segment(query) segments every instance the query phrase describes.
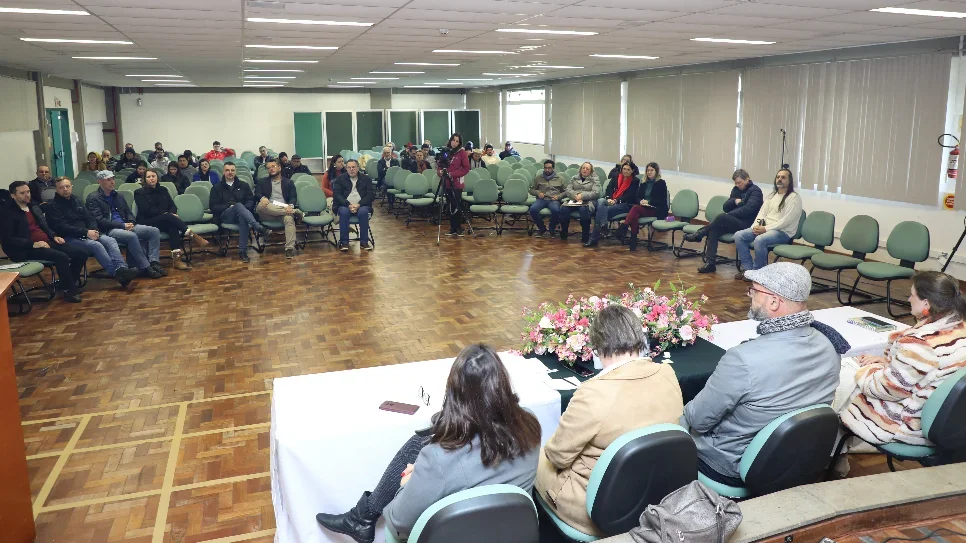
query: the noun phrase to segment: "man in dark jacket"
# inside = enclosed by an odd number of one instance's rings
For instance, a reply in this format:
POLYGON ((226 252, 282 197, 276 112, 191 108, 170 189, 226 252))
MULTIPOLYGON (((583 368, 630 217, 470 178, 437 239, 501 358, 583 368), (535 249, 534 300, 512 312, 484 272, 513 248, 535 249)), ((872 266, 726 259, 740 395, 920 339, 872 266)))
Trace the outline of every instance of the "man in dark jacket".
POLYGON ((383 188, 385 185, 385 178, 388 169, 393 166, 400 166, 400 163, 398 159, 392 157, 392 149, 388 147, 385 147, 382 152, 382 156, 377 164, 378 178, 378 187, 383 188))
POLYGON ((81 302, 77 282, 88 256, 82 251, 67 245, 66 240, 54 233, 49 227, 40 207, 31 203, 31 190, 27 183, 22 181, 14 181, 9 188, 9 200, 3 202, 4 215, 0 224, 0 245, 6 255, 16 262, 35 260, 52 262, 59 278, 58 288, 64 292, 64 299, 72 304, 81 302))
POLYGON ((45 165, 40 165, 36 170, 37 177, 29 182, 29 187, 32 202, 38 205, 43 205, 52 200, 55 194, 55 184, 51 175, 51 169, 45 165))
POLYGON ((734 233, 751 227, 754 220, 763 204, 763 194, 760 188, 754 184, 749 175, 744 169, 737 169, 732 176, 735 185, 732 190, 729 199, 723 204, 724 213, 719 214, 712 222, 692 234, 685 235, 685 240, 691 242, 699 242, 708 235, 705 257, 706 264, 698 269, 698 273, 712 273, 716 271, 717 244, 720 236, 727 233, 734 233))
POLYGON ((136 224, 134 215, 123 196, 115 191, 115 180, 112 172, 103 171, 96 174, 99 188, 87 197, 86 206, 96 222, 100 231, 126 247, 128 260, 141 271, 142 275, 155 279, 163 276, 164 272, 159 262, 160 256, 160 230, 151 226, 136 224), (148 251, 146 255, 141 244, 142 239, 148 243, 148 251))
POLYGON ((143 161, 143 157, 139 155, 132 149, 126 149, 122 158, 115 164, 114 171, 118 172, 127 168, 136 169, 138 165, 138 163, 143 161))
POLYGON ((499 155, 499 159, 504 159, 513 156, 520 156, 518 152, 512 146, 511 142, 507 141, 505 144, 504 152, 503 150, 499 155))
POLYGON ((289 165, 283 168, 282 176, 291 179, 295 174, 302 173, 311 175, 311 172, 307 166, 301 163, 301 155, 296 154, 291 157, 289 165))
POLYGON ((284 224, 285 238, 285 256, 290 259, 295 257, 296 229, 296 222, 301 220, 303 214, 296 208, 297 202, 297 192, 294 182, 282 175, 282 167, 277 159, 272 158, 266 161, 269 177, 257 181, 255 190, 256 212, 261 220, 280 221, 284 224))
POLYGON ((57 195, 44 209, 51 228, 56 234, 64 238, 69 246, 82 250, 87 256, 93 256, 107 273, 125 287, 138 275, 138 271, 127 267, 116 240, 100 233, 97 228, 97 223, 79 198, 72 195, 72 182, 66 178, 59 178, 56 182, 57 195))
POLYGON ((209 197, 209 208, 219 224, 236 224, 239 231, 239 258, 244 263, 250 262, 247 252, 250 230, 254 231, 265 237, 271 234, 270 230, 259 224, 252 213, 255 207, 254 195, 248 184, 236 179, 236 166, 231 162, 226 162, 224 168, 222 181, 212 187, 209 197))
POLYGON ((358 216, 359 226, 360 247, 368 251, 374 250, 369 238, 369 222, 374 196, 371 179, 364 173, 360 172, 358 160, 350 159, 346 164, 346 172, 338 177, 333 184, 333 206, 339 219, 340 231, 340 238, 339 249, 343 252, 348 252, 350 219, 352 215, 358 216))
POLYGON ((258 167, 262 165, 267 161, 269 157, 267 147, 261 145, 258 150, 259 150, 259 155, 254 158, 253 163, 255 171, 257 172, 258 167))

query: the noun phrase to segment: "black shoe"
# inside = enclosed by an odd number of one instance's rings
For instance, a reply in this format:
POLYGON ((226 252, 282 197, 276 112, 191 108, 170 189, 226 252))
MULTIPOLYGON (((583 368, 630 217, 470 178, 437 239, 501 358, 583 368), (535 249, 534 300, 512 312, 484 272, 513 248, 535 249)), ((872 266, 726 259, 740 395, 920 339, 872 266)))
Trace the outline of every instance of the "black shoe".
POLYGON ((240 252, 239 255, 239 259, 244 263, 250 263, 250 259, 247 253, 248 252, 240 252))
POLYGON ((285 249, 285 257, 288 259, 294 259, 296 255, 296 253, 295 249, 289 248, 290 249, 285 249))
POLYGON ((458 237, 464 237, 465 235, 465 234, 464 230, 460 229, 455 232, 454 235, 458 237))
POLYGON ((560 239, 564 241, 566 241, 568 238, 568 232, 565 231, 561 231, 560 234, 560 239))
POLYGON ((716 272, 716 264, 708 262, 697 270, 698 273, 703 274, 712 273, 716 272))
POLYGON ((456 236, 457 234, 457 232, 452 230, 444 234, 447 236, 456 236))
POLYGON ((695 243, 701 242, 706 234, 706 229, 702 228, 697 231, 697 232, 689 234, 684 234, 684 240, 688 242, 695 243))
POLYGON ((158 279, 162 277, 162 275, 152 267, 149 267, 139 271, 139 276, 154 279, 158 279))
POLYGON ((64 300, 70 303, 79 303, 83 300, 80 297, 78 292, 74 291, 64 291, 64 300))
POLYGON ((631 236, 629 240, 629 250, 634 253, 637 249, 639 240, 637 236, 631 236))
POLYGON ((626 224, 621 224, 617 230, 614 235, 616 239, 618 239, 622 244, 624 243, 629 226, 626 224))
POLYGON ((131 268, 124 267, 118 269, 113 277, 119 282, 122 287, 127 287, 139 274, 138 270, 131 268))
POLYGON ((158 273, 163 277, 168 276, 168 272, 163 268, 159 262, 151 262, 150 267, 158 273))
POLYGON ((264 238, 268 238, 272 233, 272 230, 264 226, 261 226, 258 231, 259 235, 264 238))
POLYGON ((367 251, 373 251, 374 247, 374 245, 370 242, 367 243, 361 246, 361 248, 367 251))
POLYGON ((590 236, 589 232, 583 231, 581 235, 581 243, 586 244, 590 238, 590 236))
POLYGON ((590 238, 585 244, 584 242, 584 247, 589 248, 594 248, 598 246, 598 240, 593 238, 590 238))
POLYGON ((347 252, 349 251, 349 247, 347 243, 344 243, 340 242, 339 245, 339 250, 342 252, 347 252))
POLYGON ((368 511, 368 500, 371 493, 365 491, 355 507, 343 514, 337 515, 320 513, 316 515, 317 522, 324 528, 332 532, 347 535, 359 543, 373 543, 375 536, 375 525, 381 515, 381 511, 373 513, 368 511))

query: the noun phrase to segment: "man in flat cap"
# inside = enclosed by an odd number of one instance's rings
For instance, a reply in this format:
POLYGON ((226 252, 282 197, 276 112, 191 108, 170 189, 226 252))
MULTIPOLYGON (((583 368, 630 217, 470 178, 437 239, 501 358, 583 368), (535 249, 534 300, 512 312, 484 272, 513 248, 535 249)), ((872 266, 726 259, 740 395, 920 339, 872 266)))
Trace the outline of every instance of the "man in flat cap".
POLYGON ((839 381, 842 339, 836 332, 815 321, 806 306, 811 287, 811 277, 804 267, 796 263, 780 262, 744 273, 751 283, 747 294, 751 298, 749 318, 760 322, 757 329, 759 336, 728 350, 721 359, 702 391, 685 406, 682 424, 689 428, 697 447, 699 472, 710 479, 729 486, 744 486, 739 471, 739 462, 747 447, 758 432, 774 420, 794 410, 817 404, 831 404, 839 381))

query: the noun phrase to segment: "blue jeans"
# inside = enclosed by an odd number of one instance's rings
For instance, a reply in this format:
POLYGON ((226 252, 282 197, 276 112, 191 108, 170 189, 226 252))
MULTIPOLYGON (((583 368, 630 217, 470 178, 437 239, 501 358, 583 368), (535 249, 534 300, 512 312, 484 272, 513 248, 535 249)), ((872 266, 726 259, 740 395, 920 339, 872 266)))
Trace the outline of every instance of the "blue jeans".
POLYGON ((250 210, 245 207, 242 203, 237 203, 224 211, 221 215, 220 219, 222 223, 236 224, 239 229, 239 252, 246 252, 249 240, 250 233, 250 229, 259 230, 260 225, 250 210))
POLYGON ((613 205, 607 205, 607 200, 601 197, 596 204, 596 222, 593 234, 591 239, 598 240, 603 229, 616 215, 629 213, 632 204, 618 202, 613 205))
POLYGON ((127 266, 120 251, 117 241, 114 238, 101 234, 98 240, 65 238, 68 245, 79 248, 95 258, 101 266, 109 275, 113 277, 117 270, 127 266))
POLYGON ((540 211, 547 208, 551 211, 549 227, 551 232, 555 230, 558 223, 561 209, 561 202, 557 200, 543 199, 538 198, 535 203, 531 205, 529 213, 534 223, 538 228, 540 233, 546 232, 546 228, 544 224, 543 219, 540 215, 540 211))
MULTIPOLYGON (((360 242, 363 246, 369 243, 369 216, 371 212, 370 208, 366 206, 361 206, 355 214, 358 218, 359 222, 359 232, 360 242)), ((349 244, 349 231, 350 219, 353 214, 346 205, 338 208, 337 213, 339 219, 340 231, 340 243, 349 244)))
POLYGON ((147 269, 152 262, 158 262, 160 257, 160 231, 156 228, 143 225, 135 225, 132 231, 121 229, 113 229, 106 234, 116 240, 118 244, 126 247, 129 261, 140 270, 147 269), (148 250, 146 255, 141 245, 141 240, 146 240, 148 244, 148 250))
POLYGON ((779 230, 772 230, 760 235, 754 234, 751 228, 736 232, 734 236, 737 254, 744 270, 755 270, 764 267, 767 263, 768 252, 769 248, 779 245, 789 243, 791 237, 779 230), (752 247, 754 248, 754 261, 749 251, 752 247))

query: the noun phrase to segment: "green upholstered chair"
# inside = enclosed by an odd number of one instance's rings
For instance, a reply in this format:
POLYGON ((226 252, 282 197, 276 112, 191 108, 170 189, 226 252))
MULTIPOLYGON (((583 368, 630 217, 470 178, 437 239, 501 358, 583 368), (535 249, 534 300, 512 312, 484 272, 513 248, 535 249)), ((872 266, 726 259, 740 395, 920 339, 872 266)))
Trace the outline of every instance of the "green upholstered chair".
POLYGON ((92 185, 97 186, 95 182, 87 178, 78 178, 72 182, 72 194, 81 197, 84 193, 87 187, 92 185))
POLYGON ((833 214, 823 211, 816 211, 809 214, 800 228, 801 238, 805 241, 812 244, 812 246, 797 244, 784 244, 773 247, 772 251, 775 256, 774 261, 784 258, 791 260, 797 260, 803 264, 814 255, 823 253, 825 248, 834 242, 834 232, 835 218, 833 214))
POLYGON ((407 226, 414 220, 429 220, 431 207, 436 201, 434 197, 428 197, 424 196, 430 191, 430 184, 426 176, 419 173, 410 173, 405 180, 405 193, 413 196, 405 201, 409 206, 409 214, 405 222, 407 226), (416 210, 421 210, 425 212, 425 219, 413 219, 413 215, 416 210))
MULTIPOLYGON (((538 543, 540 539, 537 512, 533 500, 527 492, 513 485, 498 484, 481 486, 461 491, 437 501, 419 516, 407 539, 408 543, 450 543, 456 541, 463 543, 538 543)), ((398 543, 402 540, 387 523, 384 534, 386 543, 398 543)))
MULTIPOLYGON (((167 190, 172 200, 174 200, 179 194, 176 185, 172 182, 167 181, 163 181, 159 184, 167 190)), ((210 190, 212 184, 205 182, 207 183, 198 183, 203 185, 207 185, 210 190)))
POLYGON ((324 192, 317 182, 313 184, 307 184, 297 188, 299 207, 304 215, 302 222, 304 227, 301 245, 302 250, 309 242, 309 235, 317 231, 321 236, 320 242, 327 242, 335 246, 336 242, 333 226, 335 219, 327 205, 327 200, 324 192), (329 239, 331 233, 332 240, 329 239))
MULTIPOLYGON (((18 310, 12 314, 21 315, 31 312, 32 308, 33 302, 43 302, 52 300, 55 295, 55 291, 53 281, 49 282, 44 279, 43 272, 45 268, 45 264, 39 261, 29 261, 20 263, 18 267, 7 270, 4 272, 15 272, 19 274, 13 285, 10 288, 11 293, 8 299, 8 305, 14 305, 18 306, 18 310), (35 289, 28 289, 24 287, 22 280, 31 277, 38 277, 43 285, 42 289, 47 294, 42 298, 31 298, 29 292, 35 289)), ((4 265, 12 263, 7 261, 3 261, 4 265)))
POLYGON ((488 179, 492 179, 494 177, 493 176, 488 168, 476 168, 475 170, 482 180, 484 178, 488 179))
POLYGON ((526 230, 528 234, 532 234, 532 226, 529 215, 530 206, 526 202, 529 195, 529 184, 518 177, 508 179, 502 190, 502 198, 503 202, 498 209, 498 214, 500 218, 497 228, 497 234, 502 235, 503 231, 509 229, 519 229, 526 230), (523 228, 517 228, 513 225, 521 218, 524 222, 523 228), (508 221, 511 226, 506 226, 508 221))
POLYGON ((476 185, 480 180, 481 178, 479 174, 473 175, 474 171, 472 171, 463 178, 464 188, 461 198, 464 201, 470 203, 474 203, 473 193, 476 185))
MULTIPOLYGON (((599 180, 602 180, 607 178, 607 173, 603 168, 599 167, 593 167, 594 171, 597 175, 599 180)), ((578 170, 579 172, 579 167, 578 170)))
MULTIPOLYGON (((683 254, 679 245, 675 243, 675 236, 678 231, 682 231, 699 213, 699 199, 697 193, 689 189, 685 189, 678 192, 671 202, 670 211, 676 220, 670 221, 660 218, 651 223, 648 235, 648 250, 657 250, 653 243, 653 232, 671 232, 671 247, 675 256, 679 257, 683 254)), ((683 245, 684 239, 682 235, 680 244, 683 245)))
POLYGON ((848 301, 842 299, 841 292, 841 275, 843 270, 855 269, 863 262, 867 254, 873 253, 878 249, 879 241, 879 225, 875 219, 867 215, 857 215, 848 221, 843 230, 840 238, 840 242, 843 248, 852 253, 851 255, 841 255, 822 252, 809 258, 814 268, 836 272, 836 293, 838 301, 844 305, 849 305, 848 301))
POLYGON ((839 418, 829 405, 814 405, 790 412, 774 420, 757 433, 743 454, 739 464, 740 475, 745 486, 735 487, 714 481, 699 472, 697 479, 722 496, 738 499, 768 494, 794 487, 818 482, 829 463, 829 452, 833 450, 839 426, 839 418))
MULTIPOLYGON (((723 206, 727 199, 725 196, 719 195, 711 198, 706 205, 705 212, 705 219, 709 224, 714 221, 717 216, 724 213, 723 206)), ((698 225, 688 224, 683 229, 683 234, 692 234, 697 232, 706 225, 698 225)), ((703 260, 707 260, 706 252, 707 244, 707 240, 705 240, 704 247, 700 252, 703 260)))
MULTIPOLYGON (((81 199, 81 203, 85 206, 87 200, 90 195, 97 191, 99 185, 95 183, 88 186, 84 188, 81 199)), ((77 195, 76 191, 72 194, 77 195)))
MULTIPOLYGON (((387 190, 388 193, 393 195, 397 203, 396 208, 401 209, 404 205, 404 200, 408 199, 409 195, 405 192, 405 180, 411 172, 400 168, 393 173, 392 180, 392 188, 387 190)), ((393 214, 398 217, 398 212, 393 214)), ((392 205, 389 209, 392 210, 392 205)), ((387 174, 387 181, 388 179, 388 172, 387 174)))
MULTIPOLYGON (((606 448, 592 470, 587 489, 586 511, 594 524, 607 536, 625 533, 638 526, 640 516, 649 505, 660 503, 665 496, 695 480, 697 473, 697 451, 693 440, 687 430, 675 424, 658 424, 623 434, 606 448)), ((581 542, 597 541, 597 537, 576 530, 558 517, 537 492, 537 503, 550 518, 555 527, 569 540, 581 542)))
POLYGON ((314 185, 319 186, 319 182, 314 179, 307 179, 303 177, 295 181, 296 191, 301 187, 314 185))
POLYGON ((928 259, 930 248, 930 234, 928 228, 920 223, 913 221, 902 221, 891 232, 887 241, 887 251, 891 257, 899 260, 899 264, 876 262, 861 262, 856 268, 858 275, 849 296, 849 304, 856 305, 886 301, 888 313, 895 318, 906 317, 912 313, 893 313, 893 304, 908 305, 904 302, 891 299, 891 282, 900 279, 909 279, 915 275, 915 263, 923 262, 928 259), (859 302, 852 302, 852 296, 856 291, 860 278, 864 278, 874 281, 886 281, 886 297, 875 297, 859 302))
POLYGON ((567 165, 563 162, 557 161, 554 166, 555 171, 562 174, 568 169, 567 165))
MULTIPOLYGON (((182 195, 178 195, 174 198, 174 202, 177 207, 178 215, 189 227, 196 234, 202 236, 219 234, 219 226, 210 222, 212 217, 211 214, 205 213, 205 209, 200 198, 193 194, 187 193, 182 195)), ((192 259, 193 255, 192 239, 189 237, 187 245, 186 258, 189 263, 192 259)))
MULTIPOLYGON (((116 192, 124 198, 128 205, 133 210, 135 203, 135 199, 134 194, 135 190, 134 185, 136 184, 125 184, 117 187, 116 192)), ((140 185, 137 185, 137 188, 140 188, 140 185)), ((174 193, 177 195, 177 192, 174 193)))
POLYGON ((498 171, 501 166, 498 162, 493 164, 487 164, 486 169, 490 174, 490 178, 496 180, 498 171))
POLYGON ((511 167, 507 166, 499 169, 497 173, 496 180, 497 185, 502 188, 511 175, 515 172, 511 167))
MULTIPOLYGON (((485 217, 487 221, 492 221, 498 210, 499 188, 494 180, 490 179, 481 179, 475 185, 473 195, 473 202, 469 205, 470 219, 474 216, 481 216, 485 217)), ((492 227, 495 231, 496 226, 492 227)))
POLYGON ((210 196, 210 184, 204 183, 197 183, 188 186, 185 191, 185 194, 193 194, 201 200, 203 208, 206 212, 209 208, 210 196))

